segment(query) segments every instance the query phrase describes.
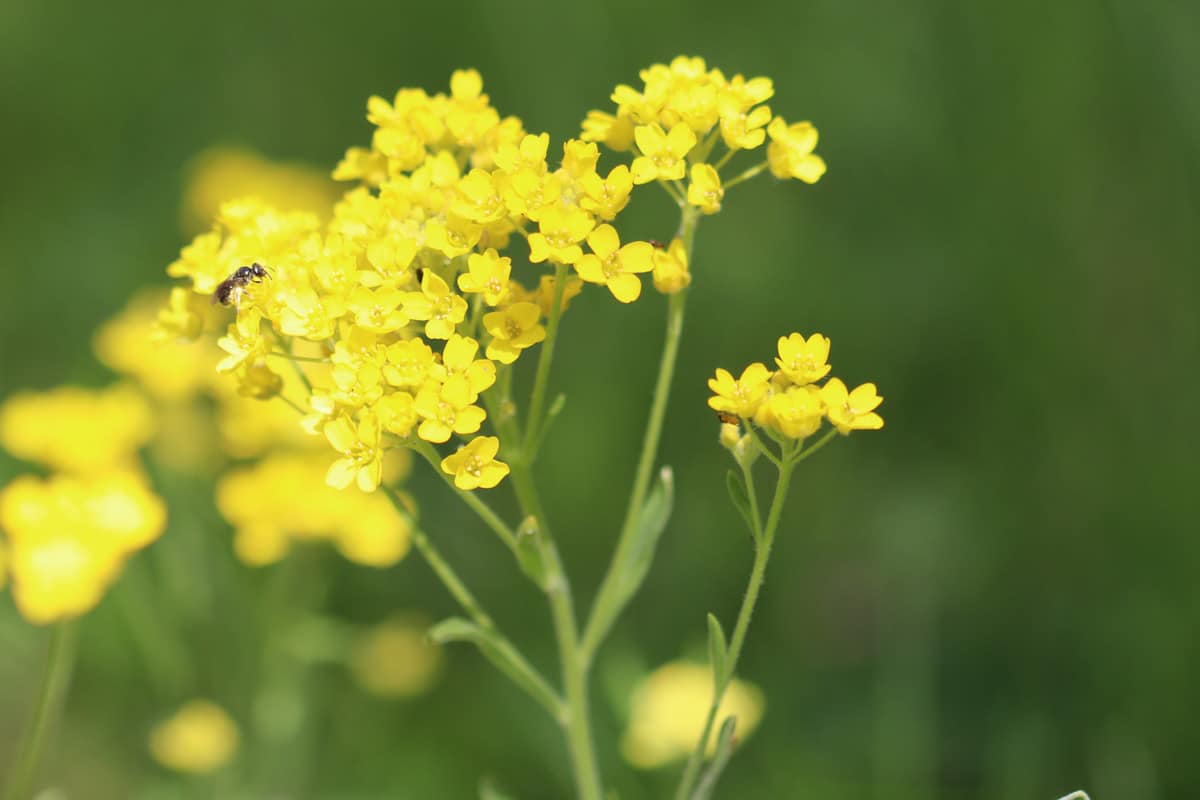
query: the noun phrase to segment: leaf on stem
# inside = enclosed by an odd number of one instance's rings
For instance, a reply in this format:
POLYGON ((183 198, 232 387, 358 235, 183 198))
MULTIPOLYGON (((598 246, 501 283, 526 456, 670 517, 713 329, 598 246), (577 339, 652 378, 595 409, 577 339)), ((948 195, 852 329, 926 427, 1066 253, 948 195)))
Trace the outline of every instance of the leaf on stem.
POLYGON ((718 695, 726 680, 727 657, 727 642, 720 621, 710 612, 707 616, 708 628, 708 646, 710 662, 713 671, 714 691, 714 696, 718 695))
POLYGON ((518 562, 523 572, 543 591, 547 590, 548 582, 548 571, 542 551, 539 547, 537 539, 539 533, 537 519, 533 516, 529 516, 521 523, 516 532, 516 554, 518 562))
POLYGON ((491 777, 484 777, 479 784, 479 800, 515 800, 512 795, 497 788, 495 783, 491 777))
POLYGON ((752 536, 758 536, 753 519, 748 491, 743 477, 731 468, 727 473, 727 488, 731 501, 747 524, 752 536))
POLYGON ((509 641, 495 631, 485 629, 470 621, 457 617, 451 617, 432 627, 427 634, 434 643, 468 642, 476 645, 484 656, 496 667, 547 709, 555 719, 563 719, 563 704, 558 695, 530 665, 509 641))
POLYGON ((733 715, 725 719, 720 730, 715 751, 708 768, 703 775, 697 787, 691 796, 690 800, 708 800, 732 754, 733 737, 736 725, 736 719, 733 715))

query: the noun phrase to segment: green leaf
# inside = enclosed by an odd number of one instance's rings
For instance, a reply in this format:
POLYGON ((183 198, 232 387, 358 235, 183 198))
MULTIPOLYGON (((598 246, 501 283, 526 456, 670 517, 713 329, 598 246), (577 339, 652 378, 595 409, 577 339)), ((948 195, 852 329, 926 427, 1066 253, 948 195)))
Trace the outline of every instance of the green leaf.
POLYGON ((725 681, 727 665, 727 643, 720 621, 710 612, 707 616, 708 628, 708 646, 710 662, 713 671, 714 687, 714 692, 718 694, 725 681))
POLYGON ((513 796, 499 789, 491 777, 484 777, 480 782, 478 791, 479 795, 479 800, 515 800, 513 796))
POLYGON ((754 523, 749 496, 746 485, 742 476, 732 469, 727 472, 727 489, 731 500, 745 521, 752 535, 756 534, 756 527, 754 523))
POLYGON ((548 580, 548 571, 543 554, 537 539, 539 533, 537 519, 530 515, 521 523, 516 532, 516 554, 518 562, 523 572, 542 590, 546 591, 548 580))
POLYGON ((653 560, 657 544, 669 518, 673 507, 673 473, 669 467, 663 467, 656 482, 640 509, 626 551, 613 566, 611 592, 606 592, 609 586, 604 586, 593 610, 594 617, 588 627, 589 640, 593 645, 601 641, 644 581, 653 560))
POLYGON ((708 768, 702 776, 699 783, 691 796, 690 800, 709 800, 720 776, 732 755, 732 744, 736 723, 736 717, 730 716, 725 719, 720 730, 715 751, 708 768))
POLYGON ((437 624, 429 630, 428 637, 436 643, 467 642, 474 644, 491 663, 548 710, 555 719, 562 719, 564 706, 557 693, 509 641, 496 631, 484 628, 471 621, 453 616, 437 624))

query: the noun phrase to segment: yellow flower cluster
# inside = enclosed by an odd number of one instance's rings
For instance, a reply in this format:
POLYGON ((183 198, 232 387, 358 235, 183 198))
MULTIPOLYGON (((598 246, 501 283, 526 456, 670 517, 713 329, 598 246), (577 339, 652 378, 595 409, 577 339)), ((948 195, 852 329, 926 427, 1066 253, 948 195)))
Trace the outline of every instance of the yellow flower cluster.
MULTIPOLYGON (((397 513, 386 497, 378 494, 344 493, 329 487, 325 481, 327 459, 322 453, 282 453, 268 456, 257 464, 229 472, 218 481, 217 508, 235 527, 235 551, 241 560, 254 566, 276 562, 287 553, 292 541, 328 540, 349 560, 369 566, 386 567, 398 562, 409 550, 411 528, 407 518, 397 513)), ((407 469, 403 463, 394 469, 407 469)))
POLYGON ((136 465, 135 454, 152 433, 150 413, 141 395, 129 386, 118 385, 106 390, 92 391, 74 387, 14 395, 0 409, 0 445, 18 457, 64 471, 45 479, 23 474, 0 490, 0 528, 7 540, 7 558, 17 609, 30 621, 38 625, 82 615, 95 606, 118 575, 127 558, 156 539, 165 527, 166 511, 160 499, 152 493, 136 465))
MULTIPOLYGON (((621 742, 622 755, 633 765, 645 769, 657 768, 687 756, 695 747, 704 729, 705 718, 712 700, 713 678, 710 666, 679 660, 660 667, 644 679, 634 690, 629 723, 621 742)), ((759 688, 735 678, 729 684, 718 711, 718 724, 731 715, 737 718, 735 735, 741 742, 755 730, 764 712, 764 699, 759 688)), ((709 743, 709 756, 715 748, 716 736, 709 743)))
POLYGON ((720 414, 748 420, 789 440, 802 440, 814 434, 826 418, 842 435, 854 430, 876 430, 883 427, 884 421, 875 411, 882 401, 873 383, 864 384, 850 391, 839 378, 829 378, 821 387, 816 384, 829 374, 830 340, 817 332, 807 338, 797 332, 778 340, 777 370, 773 371, 760 362, 750 363, 736 380, 728 370, 720 369, 707 383, 715 395, 708 400, 708 405, 720 414))
POLYGON ((223 708, 207 700, 197 699, 187 703, 169 718, 155 726, 150 733, 148 740, 149 751, 157 762, 168 769, 189 774, 208 774, 216 771, 229 762, 236 752, 240 737, 238 726, 223 708))

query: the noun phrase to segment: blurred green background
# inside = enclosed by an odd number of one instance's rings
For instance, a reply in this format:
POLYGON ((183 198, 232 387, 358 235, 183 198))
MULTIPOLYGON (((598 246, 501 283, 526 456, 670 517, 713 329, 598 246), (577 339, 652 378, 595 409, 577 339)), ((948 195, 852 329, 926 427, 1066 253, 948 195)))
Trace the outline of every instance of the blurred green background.
MULTIPOLYGON (((829 173, 815 188, 760 179, 732 192, 721 215, 702 221, 684 343, 660 458, 676 468, 679 502, 647 585, 603 652, 596 673, 597 731, 608 781, 624 800, 665 796, 678 772, 635 773, 615 750, 630 678, 673 657, 702 654, 705 611, 732 622, 750 565, 750 545, 722 491, 726 466, 703 384, 714 368, 770 358, 777 336, 795 330, 830 335, 836 375, 880 384, 887 429, 842 440, 805 465, 795 487, 740 672, 767 693, 767 716, 728 769, 719 797, 1051 799, 1084 786, 1097 798, 1185 798, 1200 786, 1195 717, 1200 705, 1200 550, 1193 419, 1198 376, 1197 261, 1200 11, 1194 4, 1072 0, 1050 3, 675 2, 406 4, 0 0, 0 395, 71 381, 100 386, 109 380, 88 346, 92 330, 162 272, 186 240, 178 216, 184 164, 213 143, 245 144, 269 157, 331 167, 347 146, 369 142, 364 100, 409 85, 444 91, 452 68, 477 66, 496 107, 560 141, 642 66, 687 52, 727 71, 775 78, 777 112, 817 124, 829 173)), ((367 624, 403 608, 443 617, 456 609, 415 556, 386 572, 353 566, 320 549, 278 567, 253 571, 228 562, 229 536, 203 485, 177 478, 159 488, 171 503, 172 525, 161 543, 180 589, 173 600, 145 596, 145 553, 84 626, 81 663, 49 772, 77 799, 225 796, 205 781, 185 790, 145 755, 145 731, 183 699, 205 693, 244 719, 264 674, 284 707, 302 700, 300 732, 261 751, 247 768, 266 797, 471 797, 482 774, 524 799, 567 796, 566 756, 553 724, 469 648, 453 649, 438 688, 412 702, 378 702, 336 670, 275 668, 270 633, 280 614, 322 613, 367 624)), ((662 336, 662 297, 623 307, 593 290, 567 316, 555 378, 570 398, 540 463, 545 495, 582 600, 592 596, 621 518, 662 336)), ((507 630, 553 673, 547 610, 484 530, 420 469, 413 483, 430 529, 507 630)), ((9 757, 39 672, 46 633, 19 622, 6 595, 0 602, 0 764, 9 757)), ((639 235, 668 239, 674 223, 667 198, 646 190, 626 217, 639 235)), ((22 467, 0 459, 0 483, 22 467)))

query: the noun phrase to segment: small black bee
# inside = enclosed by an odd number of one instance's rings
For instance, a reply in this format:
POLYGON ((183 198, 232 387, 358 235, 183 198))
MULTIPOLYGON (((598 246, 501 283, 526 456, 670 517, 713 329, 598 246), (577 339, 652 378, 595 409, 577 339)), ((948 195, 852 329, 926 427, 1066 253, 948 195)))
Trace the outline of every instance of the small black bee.
POLYGON ((269 274, 266 268, 257 262, 249 266, 240 266, 227 278, 218 285, 213 295, 214 302, 218 302, 223 305, 238 305, 242 295, 248 285, 252 282, 261 283, 269 274))

